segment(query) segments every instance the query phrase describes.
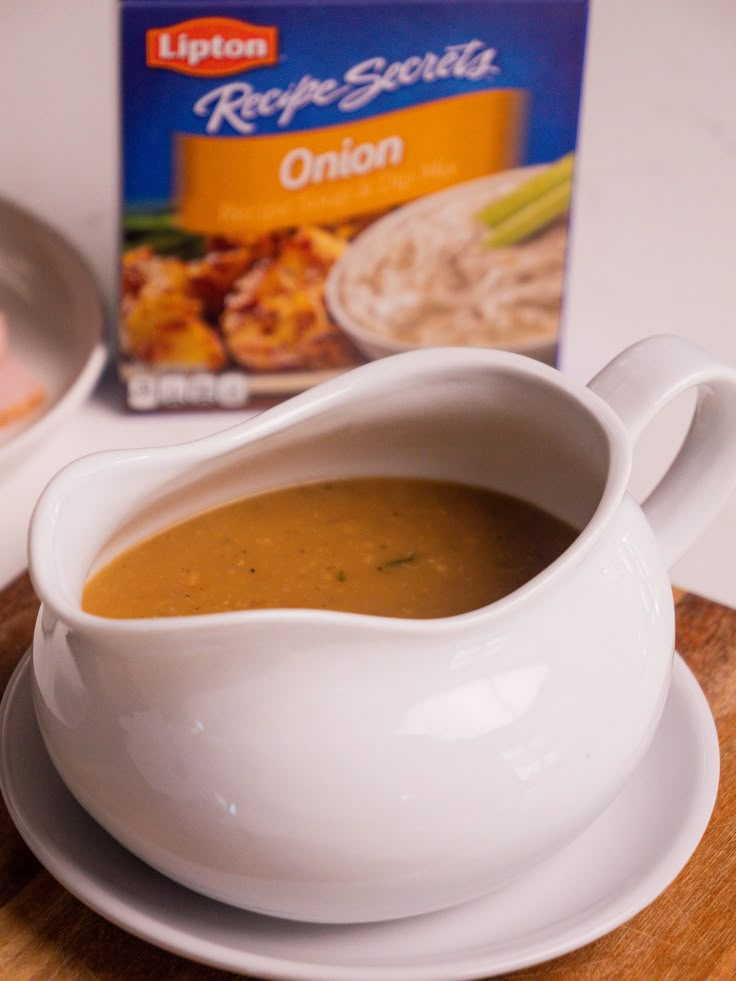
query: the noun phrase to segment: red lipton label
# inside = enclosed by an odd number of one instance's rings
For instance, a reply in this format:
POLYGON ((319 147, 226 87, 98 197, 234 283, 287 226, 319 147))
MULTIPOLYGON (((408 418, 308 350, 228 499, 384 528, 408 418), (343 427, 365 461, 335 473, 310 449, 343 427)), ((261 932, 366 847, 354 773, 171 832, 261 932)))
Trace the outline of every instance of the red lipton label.
POLYGON ((221 17, 206 17, 189 20, 164 28, 151 29, 146 32, 146 64, 151 67, 164 68, 189 75, 202 76, 219 76, 237 73, 252 68, 276 63, 278 56, 278 32, 276 28, 257 26, 244 21, 221 17))

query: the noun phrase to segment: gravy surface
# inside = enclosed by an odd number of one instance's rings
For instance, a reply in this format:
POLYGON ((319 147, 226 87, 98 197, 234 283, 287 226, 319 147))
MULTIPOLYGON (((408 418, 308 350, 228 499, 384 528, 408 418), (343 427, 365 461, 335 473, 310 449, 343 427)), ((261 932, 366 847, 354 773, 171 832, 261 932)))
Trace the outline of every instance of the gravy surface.
POLYGON ((193 516, 154 535, 113 559, 86 583, 81 606, 88 612, 110 618, 164 617, 261 608, 316 608, 404 618, 437 618, 463 613, 483 606, 513 591, 545 568, 570 545, 578 531, 524 501, 484 489, 456 483, 413 478, 369 477, 296 485, 235 501, 193 516))

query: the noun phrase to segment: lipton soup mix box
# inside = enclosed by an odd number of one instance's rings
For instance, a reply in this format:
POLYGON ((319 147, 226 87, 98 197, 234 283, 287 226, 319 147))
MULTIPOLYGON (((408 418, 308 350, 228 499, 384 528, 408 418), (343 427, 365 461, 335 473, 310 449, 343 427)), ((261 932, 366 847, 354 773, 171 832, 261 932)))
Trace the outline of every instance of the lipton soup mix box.
POLYGON ((188 406, 239 406, 280 399, 370 359, 427 345, 480 345, 510 349, 552 361, 559 329, 587 10, 583 0, 416 0, 412 2, 238 2, 234 0, 122 0, 122 116, 124 193, 119 354, 129 407, 139 410, 188 406))

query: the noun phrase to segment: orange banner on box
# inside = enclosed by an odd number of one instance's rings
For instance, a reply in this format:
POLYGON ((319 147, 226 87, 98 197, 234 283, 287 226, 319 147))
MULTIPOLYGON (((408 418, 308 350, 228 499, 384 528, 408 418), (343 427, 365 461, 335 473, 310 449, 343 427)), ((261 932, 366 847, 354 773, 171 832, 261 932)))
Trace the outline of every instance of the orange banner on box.
POLYGON ((462 95, 361 120, 319 129, 264 136, 231 137, 179 135, 177 149, 176 199, 179 225, 191 231, 235 236, 315 223, 323 224, 391 207, 458 183, 519 164, 525 119, 525 92, 509 89, 462 95))

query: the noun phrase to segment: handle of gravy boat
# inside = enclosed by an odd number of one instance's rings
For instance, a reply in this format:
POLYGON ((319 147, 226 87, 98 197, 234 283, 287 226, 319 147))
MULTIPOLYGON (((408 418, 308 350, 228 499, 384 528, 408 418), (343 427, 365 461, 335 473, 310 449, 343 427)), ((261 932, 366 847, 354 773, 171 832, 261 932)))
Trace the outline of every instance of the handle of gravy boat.
POLYGON ((645 427, 668 402, 687 390, 697 389, 697 401, 688 432, 675 458, 653 491, 642 503, 642 508, 658 540, 667 567, 671 566, 699 536, 736 487, 736 369, 720 362, 686 339, 669 335, 655 335, 633 345, 616 357, 591 380, 588 387, 611 407, 621 419, 633 445, 645 427))

